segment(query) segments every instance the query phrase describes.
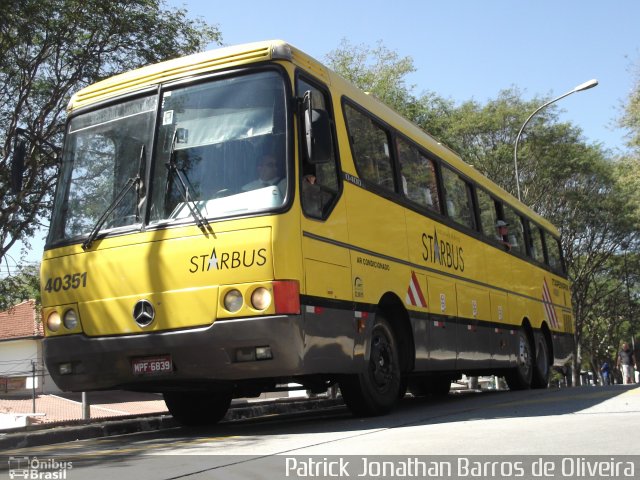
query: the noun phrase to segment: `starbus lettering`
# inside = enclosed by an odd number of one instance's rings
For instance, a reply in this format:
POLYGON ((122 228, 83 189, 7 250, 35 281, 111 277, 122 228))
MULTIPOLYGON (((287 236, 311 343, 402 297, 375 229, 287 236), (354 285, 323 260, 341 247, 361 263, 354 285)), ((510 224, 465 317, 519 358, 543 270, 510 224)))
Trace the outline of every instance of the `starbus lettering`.
POLYGON ((192 256, 190 260, 191 265, 189 269, 189 273, 206 272, 213 270, 227 270, 241 268, 249 268, 255 266, 264 266, 267 261, 267 252, 266 248, 226 252, 216 252, 215 246, 210 254, 196 255, 192 256))
POLYGON ((448 241, 438 239, 437 231, 434 229, 433 236, 426 233, 422 233, 422 240, 423 250, 422 257, 424 261, 442 266, 447 268, 451 268, 457 271, 463 272, 465 267, 463 255, 463 248, 448 241))

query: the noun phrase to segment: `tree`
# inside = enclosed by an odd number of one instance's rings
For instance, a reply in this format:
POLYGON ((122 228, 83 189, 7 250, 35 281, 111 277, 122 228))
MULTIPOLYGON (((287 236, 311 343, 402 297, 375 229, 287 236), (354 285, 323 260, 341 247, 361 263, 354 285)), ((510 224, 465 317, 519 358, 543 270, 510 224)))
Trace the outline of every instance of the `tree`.
POLYGON ((416 70, 413 61, 410 57, 401 58, 396 52, 388 50, 381 42, 374 48, 363 45, 352 45, 344 38, 338 47, 326 55, 325 59, 329 67, 362 90, 371 94, 384 103, 410 118, 414 116, 408 110, 416 102, 411 92, 414 87, 406 85, 406 76, 416 70))
MULTIPOLYGON (((581 354, 580 346, 591 341, 590 335, 596 332, 593 324, 601 321, 605 308, 619 292, 614 288, 606 289, 604 285, 621 285, 620 271, 611 270, 608 265, 619 253, 622 245, 630 244, 639 227, 637 182, 632 182, 633 165, 616 160, 600 146, 589 144, 585 141, 579 128, 570 124, 558 122, 556 109, 551 107, 534 118, 522 138, 519 151, 520 178, 524 202, 559 227, 569 278, 572 284, 572 300, 575 317, 575 332, 574 371, 577 376, 581 354)), ((465 102, 457 109, 452 110, 448 137, 462 158, 511 193, 516 191, 513 164, 513 143, 519 128, 531 112, 547 100, 538 98, 524 103, 518 90, 512 89, 501 92, 496 99, 480 105, 475 102, 465 102)), ((615 322, 613 315, 609 320, 615 322)))
POLYGON ((606 359, 611 365, 615 365, 615 356, 622 341, 627 341, 640 331, 640 323, 636 317, 640 301, 639 292, 639 256, 628 252, 629 245, 624 244, 622 250, 608 260, 606 267, 595 277, 590 294, 592 307, 589 314, 590 318, 586 323, 582 343, 584 350, 584 356, 588 361, 589 366, 596 375, 599 371, 599 367, 606 359))
MULTIPOLYGON (((557 106, 552 105, 536 115, 522 136, 518 153, 523 201, 559 227, 572 289, 575 323, 574 375, 579 374, 580 345, 594 341, 603 320, 612 333, 621 332, 614 313, 607 308, 619 301, 620 287, 623 283, 620 269, 612 268, 622 249, 637 253, 640 218, 640 170, 637 161, 616 159, 599 145, 588 144, 576 126, 558 121, 557 106)), ((529 114, 549 99, 537 97, 530 101, 523 101, 521 92, 513 88, 500 92, 497 98, 482 104, 475 101, 464 102, 459 106, 432 93, 415 96, 412 87, 407 87, 405 76, 414 71, 412 60, 387 51, 380 43, 375 50, 363 46, 353 47, 344 42, 329 55, 330 65, 362 88, 370 90, 379 98, 453 149, 466 161, 512 194, 516 191, 513 162, 513 146, 518 130, 529 114)), ((640 93, 630 99, 626 120, 638 133, 635 141, 640 147, 640 93)))
POLYGON ((635 82, 624 107, 624 111, 620 120, 620 126, 621 126, 629 131, 628 142, 629 147, 634 148, 637 154, 640 154, 640 63, 636 64, 635 76, 636 74, 635 82))
POLYGON ((37 304, 40 304, 39 266, 40 265, 30 265, 20 268, 16 274, 0 279, 0 311, 4 311, 26 300, 35 299, 37 304))
POLYGON ((17 240, 29 240, 40 220, 48 216, 58 170, 57 155, 62 138, 65 108, 73 92, 96 81, 137 67, 201 50, 211 42, 220 42, 221 36, 217 28, 202 21, 187 18, 185 9, 165 9, 163 0, 4 0, 0 6, 0 261, 17 240), (15 196, 9 190, 10 162, 19 129, 24 129, 23 136, 29 140, 22 191, 15 196))

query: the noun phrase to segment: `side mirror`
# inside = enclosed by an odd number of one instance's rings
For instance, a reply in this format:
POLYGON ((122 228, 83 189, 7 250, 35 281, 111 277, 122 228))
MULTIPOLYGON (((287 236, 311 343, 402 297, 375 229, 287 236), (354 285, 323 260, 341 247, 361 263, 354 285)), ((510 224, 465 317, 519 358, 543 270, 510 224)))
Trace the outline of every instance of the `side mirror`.
POLYGON ((329 162, 331 159, 332 148, 331 129, 329 115, 325 110, 312 108, 312 91, 306 91, 304 98, 304 116, 305 142, 307 159, 310 164, 320 164, 329 162))
POLYGON ((10 179, 11 183, 11 189, 14 194, 19 194, 22 188, 26 150, 26 140, 18 138, 20 134, 20 130, 16 130, 14 144, 14 149, 11 164, 11 175, 10 179))

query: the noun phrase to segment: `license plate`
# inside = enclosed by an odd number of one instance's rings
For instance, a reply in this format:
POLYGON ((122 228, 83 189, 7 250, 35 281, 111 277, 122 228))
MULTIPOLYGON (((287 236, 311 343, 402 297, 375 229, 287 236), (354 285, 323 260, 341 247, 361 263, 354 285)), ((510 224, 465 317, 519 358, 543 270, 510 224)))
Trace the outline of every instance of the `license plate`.
POLYGON ((173 372, 172 360, 170 355, 160 355, 162 356, 132 358, 131 363, 132 373, 135 375, 154 375, 173 372))

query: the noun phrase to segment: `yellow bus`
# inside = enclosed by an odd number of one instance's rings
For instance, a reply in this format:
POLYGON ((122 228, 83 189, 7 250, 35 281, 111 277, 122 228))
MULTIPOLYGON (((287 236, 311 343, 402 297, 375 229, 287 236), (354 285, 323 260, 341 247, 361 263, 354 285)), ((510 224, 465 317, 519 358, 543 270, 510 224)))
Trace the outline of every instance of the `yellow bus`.
POLYGON ((224 416, 232 398, 254 396, 292 381, 317 392, 337 383, 346 404, 356 416, 388 413, 408 389, 415 395, 444 394, 461 375, 504 375, 511 389, 546 388, 552 366, 565 364, 572 351, 572 311, 557 229, 411 123, 296 48, 279 40, 218 49, 153 65, 102 81, 78 92, 70 101, 59 181, 41 272, 46 364, 59 388, 72 391, 111 389, 162 392, 170 412, 183 424, 214 423, 224 416))

